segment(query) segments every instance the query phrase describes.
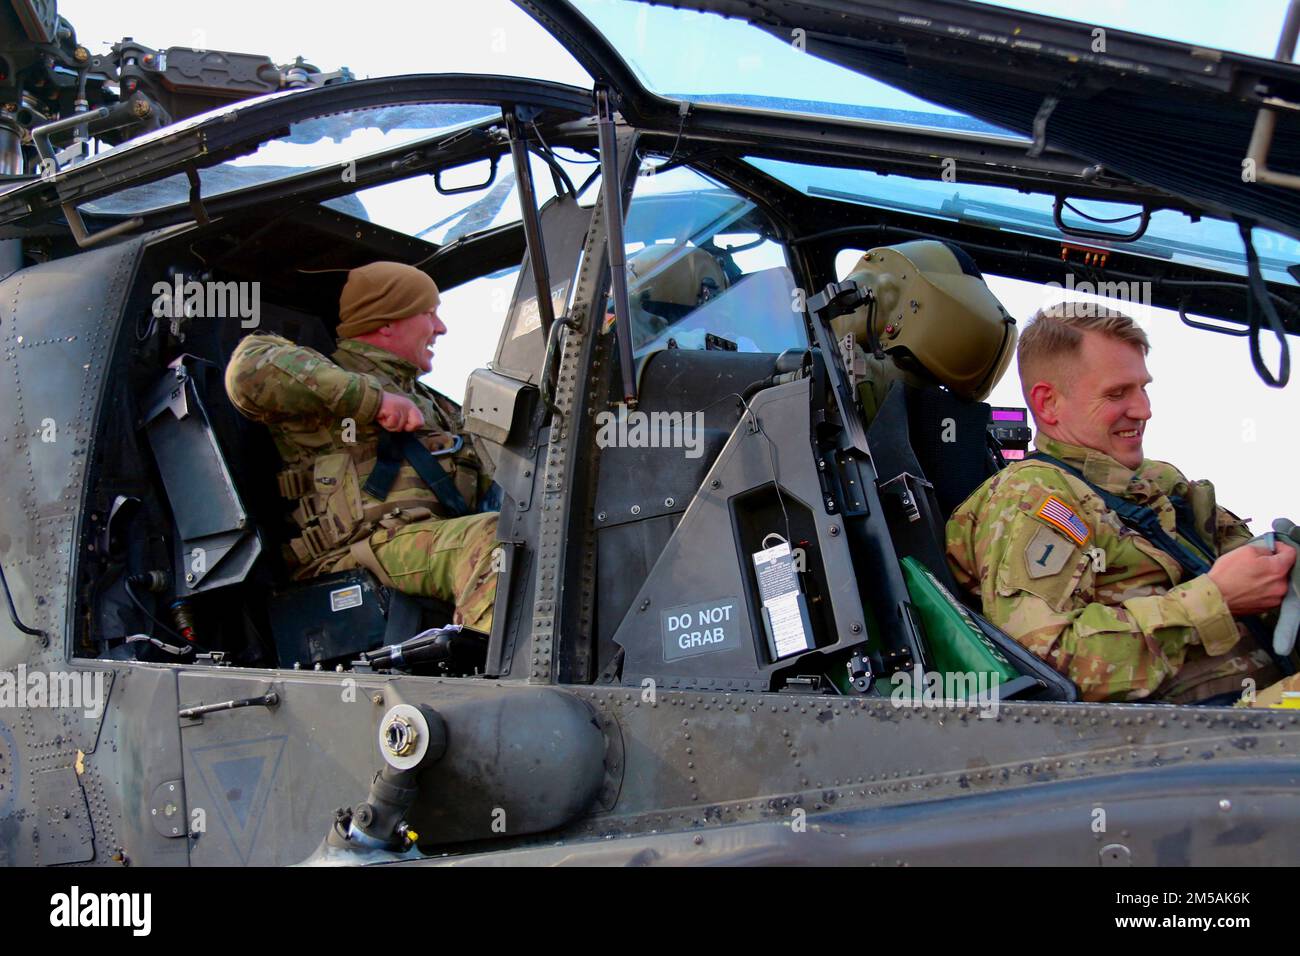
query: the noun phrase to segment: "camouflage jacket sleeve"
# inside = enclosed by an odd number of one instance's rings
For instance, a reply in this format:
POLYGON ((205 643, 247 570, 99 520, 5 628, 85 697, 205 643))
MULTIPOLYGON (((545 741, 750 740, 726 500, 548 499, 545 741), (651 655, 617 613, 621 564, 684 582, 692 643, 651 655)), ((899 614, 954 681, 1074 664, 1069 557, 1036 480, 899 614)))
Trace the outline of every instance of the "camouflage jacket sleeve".
POLYGON ((232 356, 225 374, 226 391, 235 407, 247 417, 262 423, 327 416, 341 418, 350 417, 363 424, 373 421, 378 412, 383 393, 379 383, 369 376, 345 370, 315 351, 274 335, 249 335, 241 341, 232 356))
POLYGON ((1146 698, 1182 666, 1187 645, 1202 644, 1209 655, 1225 654, 1239 639, 1237 628, 1216 585, 1202 575, 1157 594, 1150 585, 1128 587, 1111 579, 1099 590, 1097 565, 1091 550, 1102 547, 1111 576, 1124 573, 1111 559, 1119 533, 1107 527, 1091 527, 1082 546, 1035 514, 1050 495, 1081 516, 1085 514, 1073 489, 1060 471, 1043 466, 1023 476, 1033 484, 1008 483, 991 496, 975 522, 971 513, 956 515, 948 527, 948 552, 958 568, 958 580, 980 593, 986 617, 1077 684, 1085 701, 1131 701, 1146 698), (973 557, 976 568, 963 566, 973 557))

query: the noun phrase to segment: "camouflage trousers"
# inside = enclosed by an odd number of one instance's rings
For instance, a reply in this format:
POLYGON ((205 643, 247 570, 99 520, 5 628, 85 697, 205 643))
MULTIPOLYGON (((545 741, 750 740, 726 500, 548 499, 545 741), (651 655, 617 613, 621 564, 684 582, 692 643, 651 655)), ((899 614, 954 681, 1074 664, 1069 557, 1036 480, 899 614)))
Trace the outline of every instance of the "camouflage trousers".
POLYGON ((391 529, 382 529, 369 536, 369 545, 377 562, 389 579, 383 583, 407 594, 436 598, 455 605, 453 622, 486 633, 491 631, 497 579, 496 569, 497 513, 489 512, 448 519, 431 518, 391 529))

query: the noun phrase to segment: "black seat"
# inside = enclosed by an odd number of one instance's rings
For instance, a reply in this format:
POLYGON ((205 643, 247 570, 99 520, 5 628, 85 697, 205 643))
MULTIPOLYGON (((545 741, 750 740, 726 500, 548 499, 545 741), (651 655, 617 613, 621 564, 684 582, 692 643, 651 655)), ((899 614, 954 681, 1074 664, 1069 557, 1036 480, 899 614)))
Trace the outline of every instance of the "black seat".
POLYGON ((999 468, 988 444, 987 431, 991 411, 987 404, 968 401, 937 387, 917 387, 896 381, 890 388, 868 432, 883 497, 900 505, 890 509, 892 532, 901 554, 915 556, 950 589, 957 590, 944 556, 944 527, 951 512, 999 468))
MULTIPOLYGON (((991 412, 988 404, 969 401, 937 387, 920 387, 894 382, 868 431, 888 523, 900 558, 912 557, 929 570, 952 596, 968 604, 983 635, 1029 680, 1004 688, 1003 698, 1020 697, 1043 700, 1079 700, 1077 686, 983 617, 978 602, 957 586, 945 557, 945 525, 952 512, 1000 467, 987 438, 991 412)), ((968 631, 960 629, 926 636, 932 644, 938 639, 970 640, 968 631)))
POLYGON ((248 329, 235 320, 199 323, 187 332, 186 349, 204 360, 202 374, 196 373, 196 381, 218 443, 223 452, 235 484, 267 546, 264 557, 277 583, 288 579, 279 549, 295 532, 285 518, 290 507, 279 492, 276 476, 282 465, 268 428, 239 414, 230 401, 224 386, 224 376, 229 360, 241 340, 250 334, 271 332, 329 356, 337 347, 322 318, 266 302, 261 304, 258 328, 248 329))

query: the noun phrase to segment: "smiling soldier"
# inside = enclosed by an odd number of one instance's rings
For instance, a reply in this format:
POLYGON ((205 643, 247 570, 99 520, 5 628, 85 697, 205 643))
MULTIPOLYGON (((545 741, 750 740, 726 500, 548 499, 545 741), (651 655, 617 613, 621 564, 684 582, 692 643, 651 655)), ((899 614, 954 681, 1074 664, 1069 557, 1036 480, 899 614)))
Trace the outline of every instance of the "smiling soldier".
POLYGON ((496 577, 493 571, 497 514, 472 512, 489 482, 471 448, 457 434, 458 408, 417 380, 431 369, 433 342, 448 330, 438 316, 439 293, 433 280, 421 270, 397 262, 376 262, 350 271, 340 298, 339 344, 331 359, 273 334, 250 335, 239 343, 226 370, 226 390, 240 413, 269 427, 285 467, 278 476, 281 493, 297 505, 292 515, 301 532, 285 549, 296 579, 362 566, 386 584, 406 593, 434 597, 456 605, 455 622, 487 633, 491 626, 496 577))
POLYGON ((1217 504, 1209 481, 1190 482, 1173 465, 1143 458, 1143 435, 1152 410, 1147 396, 1147 336, 1128 316, 1094 306, 1070 303, 1040 311, 1020 337, 1018 359, 1022 389, 1037 426, 1036 453, 989 479, 955 511, 947 526, 947 554, 958 583, 982 599, 985 616, 1077 684, 1085 701, 1226 702, 1240 694, 1248 677, 1260 688, 1282 675, 1253 632, 1250 617, 1280 606, 1296 551, 1284 545, 1273 553, 1242 545, 1252 537, 1245 523, 1217 504))

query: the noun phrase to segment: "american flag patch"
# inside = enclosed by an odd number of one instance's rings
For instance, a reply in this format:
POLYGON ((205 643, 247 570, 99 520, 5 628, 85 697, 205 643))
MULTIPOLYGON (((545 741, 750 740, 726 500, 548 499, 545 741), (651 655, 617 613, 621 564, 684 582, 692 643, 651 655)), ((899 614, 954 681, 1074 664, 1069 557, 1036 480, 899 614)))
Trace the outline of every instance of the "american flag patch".
POLYGON ((1042 519, 1065 534, 1079 546, 1083 546, 1090 536, 1090 530, 1072 509, 1055 496, 1049 496, 1036 512, 1036 516, 1042 519))

